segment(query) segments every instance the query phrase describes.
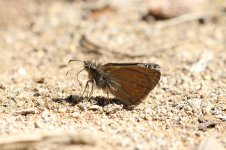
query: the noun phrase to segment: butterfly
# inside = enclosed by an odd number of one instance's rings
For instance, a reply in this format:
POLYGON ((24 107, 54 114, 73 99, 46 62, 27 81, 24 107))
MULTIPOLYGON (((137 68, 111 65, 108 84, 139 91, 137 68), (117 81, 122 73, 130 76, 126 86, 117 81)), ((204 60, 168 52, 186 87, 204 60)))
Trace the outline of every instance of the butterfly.
MULTIPOLYGON (((161 76, 160 67, 158 64, 150 63, 108 63, 103 65, 94 63, 90 61, 83 61, 84 65, 84 69, 82 69, 79 73, 84 70, 88 71, 88 76, 89 80, 87 81, 83 94, 91 82, 92 84, 92 88, 90 94, 91 96, 93 92, 93 87, 95 86, 105 91, 109 95, 110 92, 114 97, 119 98, 122 103, 129 105, 136 105, 142 102, 142 101, 149 93, 149 92, 155 88, 159 81, 161 76)), ((78 61, 76 60, 70 60, 69 63, 72 61, 78 61)))

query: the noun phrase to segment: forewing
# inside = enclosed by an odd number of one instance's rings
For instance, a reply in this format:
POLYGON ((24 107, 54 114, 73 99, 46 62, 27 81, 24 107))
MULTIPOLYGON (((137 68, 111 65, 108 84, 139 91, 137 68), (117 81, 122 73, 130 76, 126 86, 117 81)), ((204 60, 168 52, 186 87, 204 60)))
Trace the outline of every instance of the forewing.
POLYGON ((107 64, 103 66, 103 69, 106 74, 107 72, 110 82, 111 80, 110 85, 109 91, 116 97, 117 97, 127 104, 137 104, 141 102, 143 98, 145 98, 152 89, 156 86, 159 81, 160 77, 160 71, 150 66, 152 64, 147 64, 137 63, 135 64, 107 64))

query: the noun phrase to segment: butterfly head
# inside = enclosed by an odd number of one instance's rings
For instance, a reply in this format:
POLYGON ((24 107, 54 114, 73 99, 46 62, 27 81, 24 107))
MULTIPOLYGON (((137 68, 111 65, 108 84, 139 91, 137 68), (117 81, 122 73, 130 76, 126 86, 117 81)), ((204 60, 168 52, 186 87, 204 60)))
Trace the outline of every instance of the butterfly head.
POLYGON ((89 71, 91 70, 95 70, 97 66, 96 63, 94 63, 90 61, 84 61, 84 68, 89 71))

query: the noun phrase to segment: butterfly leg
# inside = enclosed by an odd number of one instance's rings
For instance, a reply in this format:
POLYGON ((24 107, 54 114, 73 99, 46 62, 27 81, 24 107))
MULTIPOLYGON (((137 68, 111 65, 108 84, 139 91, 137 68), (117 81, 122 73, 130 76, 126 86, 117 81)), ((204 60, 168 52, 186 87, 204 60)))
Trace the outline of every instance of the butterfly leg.
POLYGON ((76 75, 77 80, 79 83, 81 89, 82 89, 82 85, 78 77, 79 73, 80 73, 85 69, 83 69, 79 71, 76 75))
POLYGON ((90 100, 90 96, 91 97, 93 93, 94 85, 96 85, 96 84, 95 80, 90 80, 88 81, 92 83, 92 85, 91 90, 88 97, 90 100))
MULTIPOLYGON (((83 92, 81 96, 85 95, 84 94, 87 90, 88 88, 89 90, 89 83, 93 81, 92 80, 88 80, 86 83, 85 90, 84 88, 83 92)), ((88 92, 87 91, 87 93, 88 93, 88 92)))
POLYGON ((93 88, 94 80, 88 80, 86 83, 85 89, 84 90, 82 94, 82 97, 86 91, 87 93, 88 101, 90 98, 90 96, 93 92, 93 88), (92 88, 90 94, 88 93, 87 88, 89 91, 89 83, 92 83, 92 88))
POLYGON ((107 89, 107 96, 108 104, 110 104, 109 91, 109 89, 107 89))

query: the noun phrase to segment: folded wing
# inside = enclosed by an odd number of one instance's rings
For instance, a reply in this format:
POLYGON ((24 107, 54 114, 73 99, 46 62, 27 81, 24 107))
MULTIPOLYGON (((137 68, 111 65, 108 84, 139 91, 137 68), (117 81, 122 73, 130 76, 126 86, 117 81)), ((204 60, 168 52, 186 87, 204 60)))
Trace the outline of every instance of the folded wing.
POLYGON ((132 64, 114 64, 110 63, 112 64, 107 64, 103 66, 103 68, 104 72, 108 74, 110 81, 111 79, 109 90, 115 97, 117 97, 127 104, 135 104, 133 105, 140 103, 157 84, 159 82, 161 74, 159 70, 152 66, 150 66, 151 64, 144 64, 140 63, 132 64))

